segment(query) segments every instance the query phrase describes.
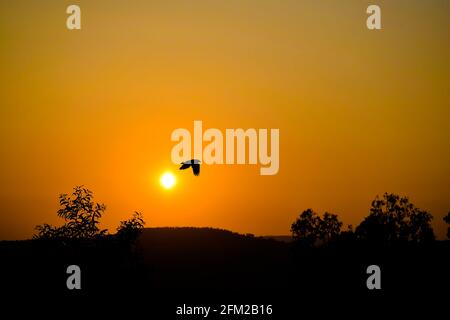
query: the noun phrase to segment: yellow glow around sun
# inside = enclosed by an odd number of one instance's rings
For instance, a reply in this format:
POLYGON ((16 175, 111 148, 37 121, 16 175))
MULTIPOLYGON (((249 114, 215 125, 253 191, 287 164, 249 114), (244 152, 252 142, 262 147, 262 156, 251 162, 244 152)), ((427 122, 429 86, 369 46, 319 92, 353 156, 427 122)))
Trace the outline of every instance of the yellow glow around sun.
POLYGON ((166 189, 170 189, 176 184, 176 180, 175 176, 171 173, 170 172, 166 172, 161 176, 160 181, 161 185, 166 189))

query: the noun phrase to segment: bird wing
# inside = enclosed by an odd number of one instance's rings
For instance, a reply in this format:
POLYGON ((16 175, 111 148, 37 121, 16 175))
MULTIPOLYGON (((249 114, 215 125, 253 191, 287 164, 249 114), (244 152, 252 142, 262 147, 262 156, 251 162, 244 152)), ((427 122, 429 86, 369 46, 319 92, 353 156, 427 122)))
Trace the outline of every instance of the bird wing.
POLYGON ((200 174, 200 165, 198 164, 193 164, 192 167, 194 175, 197 176, 200 174))
POLYGON ((188 164, 182 164, 182 165, 179 169, 179 170, 183 170, 188 168, 192 165, 188 164))

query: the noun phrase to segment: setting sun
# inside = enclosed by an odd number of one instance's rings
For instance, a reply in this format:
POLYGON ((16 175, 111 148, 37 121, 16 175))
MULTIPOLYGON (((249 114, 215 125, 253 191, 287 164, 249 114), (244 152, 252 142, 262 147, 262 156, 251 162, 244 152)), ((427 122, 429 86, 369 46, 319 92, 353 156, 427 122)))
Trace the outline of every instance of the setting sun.
POLYGON ((160 181, 161 185, 166 189, 170 189, 175 185, 176 181, 175 177, 172 173, 168 172, 166 172, 161 176, 160 181))

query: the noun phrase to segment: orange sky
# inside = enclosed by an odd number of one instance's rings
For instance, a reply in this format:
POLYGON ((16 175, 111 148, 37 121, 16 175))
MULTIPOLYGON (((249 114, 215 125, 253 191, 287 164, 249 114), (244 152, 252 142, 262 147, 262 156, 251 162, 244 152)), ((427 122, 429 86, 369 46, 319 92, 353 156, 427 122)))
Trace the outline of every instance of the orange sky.
POLYGON ((441 238, 445 233, 441 217, 450 210, 450 72, 448 31, 450 27, 450 3, 445 1, 374 1, 382 7, 382 31, 368 31, 365 25, 367 1, 228 0, 224 1, 16 1, 0 3, 0 151, 0 239, 30 238, 35 225, 43 223, 61 224, 56 215, 58 195, 81 183, 94 191, 95 199, 108 205, 103 225, 112 230, 136 209, 144 214, 148 226, 208 226, 258 234, 288 234, 290 225, 299 213, 306 208, 337 213, 346 224, 357 225, 368 212, 371 200, 378 194, 392 192, 409 196, 413 204, 434 214, 435 230, 441 238), (280 128, 280 170, 277 176, 259 176, 259 165, 226 165, 204 166, 199 178, 171 163, 171 132, 178 127, 192 129, 194 120, 202 120, 204 128, 280 128), (82 31, 70 31, 65 28, 66 6, 79 3, 82 11, 82 31), (173 170, 179 182, 168 192, 159 186, 159 177, 165 170, 173 170))

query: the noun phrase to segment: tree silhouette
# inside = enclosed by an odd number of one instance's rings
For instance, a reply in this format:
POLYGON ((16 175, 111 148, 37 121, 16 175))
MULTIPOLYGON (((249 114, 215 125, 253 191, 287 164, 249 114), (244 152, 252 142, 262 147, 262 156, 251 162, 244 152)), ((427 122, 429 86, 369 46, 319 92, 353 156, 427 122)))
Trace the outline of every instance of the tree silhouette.
MULTIPOLYGON (((450 210, 447 215, 447 217, 446 215, 443 219, 445 223, 446 221, 446 224, 450 224, 450 210)), ((447 238, 450 239, 450 227, 448 227, 447 230, 447 238)))
POLYGON ((339 220, 337 215, 326 212, 325 212, 322 219, 321 220, 319 226, 320 238, 328 242, 332 240, 340 234, 343 223, 339 221, 339 220))
POLYGON ((366 217, 356 229, 357 238, 380 244, 388 244, 411 241, 416 242, 428 242, 435 239, 434 233, 431 225, 432 215, 426 211, 418 209, 411 203, 407 197, 403 197, 393 194, 385 193, 382 199, 376 198, 372 203, 369 216, 366 217))
MULTIPOLYGON (((72 194, 60 194, 59 199, 60 208, 57 212, 57 215, 65 220, 65 224, 60 227, 55 227, 48 224, 40 225, 36 227, 37 233, 32 237, 35 239, 95 239, 103 237, 108 233, 106 229, 100 230, 99 225, 100 220, 107 207, 103 204, 93 202, 93 192, 82 186, 76 186, 72 194)), ((118 238, 131 241, 139 235, 144 224, 144 221, 141 214, 136 212, 131 220, 122 221, 118 229, 118 238)))
POLYGON ((76 186, 72 195, 72 197, 67 194, 60 195, 59 200, 61 208, 57 212, 58 216, 63 218, 66 222, 65 227, 67 236, 71 238, 83 238, 85 239, 98 237, 106 234, 107 230, 100 230, 98 226, 99 220, 106 209, 106 205, 93 202, 93 193, 82 186, 76 186))
POLYGON ((319 229, 320 222, 320 218, 312 209, 308 209, 303 211, 294 223, 292 224, 291 229, 292 235, 294 239, 307 246, 313 246, 317 240, 320 236, 319 229))
POLYGON ((346 230, 340 232, 337 238, 338 241, 341 246, 349 246, 355 242, 356 238, 355 231, 354 233, 352 225, 348 225, 346 230))
POLYGON ((322 218, 311 209, 303 211, 291 227, 292 237, 298 242, 306 246, 312 246, 316 244, 317 240, 322 240, 327 243, 335 239, 340 234, 342 223, 338 219, 337 215, 325 212, 322 218))
POLYGON ((121 221, 119 227, 117 228, 117 232, 116 236, 121 240, 125 241, 129 243, 133 243, 138 237, 141 234, 145 224, 141 213, 135 212, 130 220, 121 221))
POLYGON ((61 194, 59 197, 59 203, 61 208, 57 211, 57 215, 65 220, 65 224, 60 227, 54 227, 47 224, 36 227, 37 233, 33 238, 57 238, 80 239, 91 239, 105 235, 108 230, 100 230, 98 226, 100 219, 106 208, 104 204, 95 203, 93 200, 93 192, 82 186, 76 186, 72 194, 61 194))

